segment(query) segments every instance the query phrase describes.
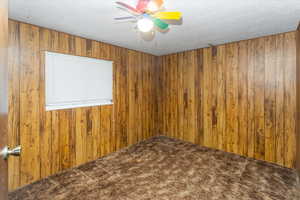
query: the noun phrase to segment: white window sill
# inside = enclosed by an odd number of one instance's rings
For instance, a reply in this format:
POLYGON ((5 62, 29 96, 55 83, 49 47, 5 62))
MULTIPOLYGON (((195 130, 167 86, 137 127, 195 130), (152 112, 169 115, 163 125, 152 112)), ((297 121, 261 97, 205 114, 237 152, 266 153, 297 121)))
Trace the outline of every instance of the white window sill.
POLYGON ((111 101, 103 101, 101 102, 93 102, 81 103, 77 103, 61 104, 47 104, 46 107, 46 111, 58 110, 67 109, 75 108, 88 107, 96 106, 107 105, 113 105, 113 102, 111 101))

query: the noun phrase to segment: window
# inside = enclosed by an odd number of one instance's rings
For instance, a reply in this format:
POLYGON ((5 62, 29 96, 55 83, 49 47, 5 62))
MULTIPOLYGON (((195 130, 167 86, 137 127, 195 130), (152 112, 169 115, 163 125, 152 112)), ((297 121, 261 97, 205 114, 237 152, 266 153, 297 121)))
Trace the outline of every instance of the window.
POLYGON ((58 53, 46 52, 45 64, 46 98, 46 110, 53 110, 80 107, 103 105, 112 104, 113 100, 112 94, 113 82, 113 62, 111 61, 102 60, 84 57, 61 54, 58 53))

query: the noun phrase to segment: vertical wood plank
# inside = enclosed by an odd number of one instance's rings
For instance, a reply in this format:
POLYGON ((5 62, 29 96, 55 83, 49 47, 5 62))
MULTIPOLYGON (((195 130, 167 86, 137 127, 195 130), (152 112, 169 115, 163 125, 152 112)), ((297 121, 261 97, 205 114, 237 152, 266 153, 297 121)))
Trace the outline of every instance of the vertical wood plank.
MULTIPOLYGON (((178 91, 179 93, 178 84, 178 59, 177 54, 173 54, 171 55, 170 56, 170 62, 167 64, 171 65, 168 67, 170 71, 171 75, 171 80, 172 88, 170 88, 171 96, 171 100, 170 105, 171 103, 172 116, 171 114, 172 120, 178 121, 179 120, 178 109, 178 91)), ((178 137, 180 134, 179 135, 178 124, 176 123, 171 123, 172 127, 172 134, 174 137, 178 137)))
POLYGON ((238 68, 239 72, 238 89, 238 110, 239 114, 238 118, 239 128, 239 140, 238 149, 239 149, 238 153, 241 155, 247 156, 248 152, 248 41, 244 41, 239 43, 239 59, 238 63, 239 67, 238 68))
POLYGON ((40 125, 39 116, 39 81, 40 71, 39 66, 40 62, 39 58, 39 28, 31 26, 27 24, 20 24, 20 50, 21 48, 20 57, 21 67, 20 100, 20 142, 23 150, 21 156, 21 177, 20 184, 27 184, 40 178, 40 141, 39 132, 40 125))
POLYGON ((52 154, 51 155, 51 174, 54 174, 60 171, 61 170, 60 159, 60 150, 59 146, 60 142, 59 127, 59 112, 57 111, 51 111, 51 121, 52 119, 51 128, 51 150, 52 154))
MULTIPOLYGON (((91 107, 87 107, 86 109, 86 113, 87 125, 86 123, 87 128, 86 141, 86 145, 87 161, 89 161, 93 160, 94 153, 93 152, 93 127, 96 122, 93 121, 93 116, 92 109, 91 107)), ((85 51, 81 51, 84 56, 91 57, 93 56, 93 48, 92 41, 90 40, 85 40, 86 45, 84 46, 86 47, 85 51)))
MULTIPOLYGON (((76 109, 70 109, 68 113, 69 121, 69 144, 69 157, 70 167, 72 167, 76 166, 76 109)), ((76 55, 76 51, 79 51, 77 50, 76 49, 76 37, 71 35, 68 35, 68 37, 65 37, 68 44, 65 44, 66 48, 67 46, 68 51, 67 53, 72 55, 76 55)))
POLYGON ((147 60, 146 55, 145 57, 142 53, 141 56, 141 63, 145 63, 144 64, 140 64, 139 70, 139 74, 138 76, 142 85, 142 88, 139 87, 140 91, 139 90, 140 95, 141 109, 140 107, 141 118, 144 122, 145 123, 141 123, 140 131, 142 132, 141 139, 141 140, 145 140, 148 136, 149 132, 149 120, 147 117, 146 111, 147 101, 146 97, 148 93, 147 80, 148 82, 148 68, 146 60, 147 60))
POLYGON ((111 153, 111 142, 110 144, 111 138, 111 132, 112 134, 111 125, 112 114, 111 107, 109 106, 103 106, 101 109, 101 138, 103 139, 103 143, 102 156, 106 155, 110 153, 111 153))
POLYGON ((100 134, 101 128, 100 130, 101 125, 101 121, 100 116, 101 111, 100 107, 92 107, 91 112, 91 116, 90 116, 93 123, 92 126, 92 135, 93 155, 92 160, 94 160, 102 156, 101 151, 100 140, 102 139, 100 134))
POLYGON ((211 94, 212 88, 212 67, 211 63, 212 59, 212 49, 210 48, 206 48, 203 50, 204 56, 203 54, 204 62, 203 68, 204 74, 203 72, 204 80, 204 146, 212 147, 212 138, 213 140, 212 131, 212 114, 211 110, 212 104, 212 92, 211 94))
POLYGON ((217 140, 218 138, 217 145, 219 146, 215 147, 221 149, 226 149, 226 69, 224 66, 226 63, 226 49, 225 45, 223 45, 218 47, 217 52, 217 71, 216 69, 217 76, 216 85, 217 99, 218 103, 216 108, 218 113, 217 120, 217 140))
POLYGON ((276 79, 273 77, 276 77, 276 54, 274 54, 274 50, 276 53, 276 36, 273 36, 265 38, 265 86, 268 90, 265 90, 265 159, 270 162, 276 162, 276 144, 275 146, 276 132, 276 79))
POLYGON ((138 96, 137 85, 138 84, 136 80, 137 76, 136 71, 136 67, 137 53, 133 51, 129 51, 128 69, 128 73, 127 75, 129 80, 132 80, 129 82, 128 89, 129 100, 128 121, 128 132, 132 133, 128 135, 128 144, 130 145, 136 143, 138 137, 137 134, 136 124, 138 119, 137 113, 138 114, 137 108, 138 110, 137 100, 138 96))
POLYGON ((59 161, 60 166, 59 168, 60 170, 64 170, 69 168, 71 167, 71 163, 70 152, 71 152, 70 147, 71 147, 70 142, 70 136, 72 133, 72 129, 70 125, 71 124, 72 116, 71 118, 72 112, 72 110, 63 110, 59 111, 59 155, 60 163, 59 161))
POLYGON ((68 113, 70 118, 69 120, 70 124, 69 122, 70 129, 69 134, 69 145, 70 166, 72 167, 76 166, 76 111, 73 109, 68 113))
MULTIPOLYGON (((178 130, 179 134, 178 137, 179 139, 183 139, 184 129, 184 107, 181 105, 184 105, 184 76, 183 72, 184 64, 184 53, 179 53, 178 56, 178 72, 179 70, 178 79, 178 94, 179 92, 178 100, 178 104, 180 105, 178 108, 178 119, 179 117, 178 124, 178 130)), ((166 75, 169 73, 165 72, 165 76, 166 75)))
POLYGON ((168 135, 171 136, 172 134, 170 124, 170 104, 170 92, 171 94, 169 87, 170 83, 169 78, 170 80, 170 76, 167 76, 167 72, 169 67, 168 64, 170 60, 170 58, 171 57, 167 56, 163 59, 163 67, 164 76, 166 80, 163 85, 164 89, 164 113, 165 111, 164 120, 165 124, 164 128, 164 132, 168 135))
POLYGON ((41 162, 41 178, 48 177, 51 173, 51 158, 52 150, 51 125, 52 121, 51 112, 46 112, 45 105, 45 51, 51 49, 51 33, 48 29, 42 28, 40 30, 40 50, 39 54, 40 58, 40 83, 39 81, 40 87, 39 99, 40 125, 40 151, 42 152, 40 156, 41 162))
POLYGON ((284 103, 285 105, 284 92, 285 84, 284 77, 285 79, 284 72, 284 35, 277 35, 276 38, 276 137, 275 141, 276 149, 276 163, 283 165, 285 161, 284 156, 285 139, 284 135, 285 131, 285 120, 284 103))
POLYGON ((155 84, 154 83, 155 98, 155 102, 157 105, 155 108, 155 117, 156 131, 158 135, 162 135, 162 128, 164 124, 162 119, 163 113, 163 100, 162 100, 164 96, 162 85, 162 83, 164 79, 162 72, 163 65, 162 64, 162 57, 157 57, 155 60, 155 66, 154 73, 158 75, 156 76, 154 76, 155 84))
POLYGON ((135 106, 135 115, 136 131, 136 137, 134 143, 143 140, 143 136, 142 123, 136 123, 137 122, 142 120, 142 94, 141 87, 143 87, 143 83, 141 80, 141 78, 142 74, 141 74, 143 66, 142 63, 142 57, 140 52, 134 52, 136 56, 134 62, 135 63, 134 66, 133 70, 135 71, 135 81, 136 81, 134 86, 135 94, 135 100, 137 103, 135 106), (139 83, 141 86, 140 88, 138 85, 139 83))
MULTIPOLYGON (((92 144, 93 154, 92 159, 96 159, 100 157, 101 157, 101 149, 100 142, 102 138, 101 137, 100 130, 101 132, 100 126, 101 128, 101 119, 100 121, 101 113, 101 106, 97 107, 92 107, 91 110, 90 117, 92 121, 92 144)), ((95 58, 99 59, 101 55, 100 54, 100 43, 95 41, 92 41, 91 48, 90 56, 94 58, 95 58)))
POLYGON ((264 110, 265 82, 265 49, 264 38, 260 38, 256 40, 256 47, 255 51, 256 55, 255 64, 255 114, 255 158, 260 159, 264 159, 265 157, 265 141, 264 124, 265 126, 264 110))
POLYGON ((219 115, 217 107, 218 107, 218 89, 217 91, 218 83, 218 64, 217 62, 218 48, 214 46, 214 47, 211 48, 212 55, 211 59, 211 82, 212 90, 210 91, 211 93, 211 116, 212 130, 211 137, 212 137, 211 142, 211 147, 216 148, 218 147, 218 127, 217 129, 218 123, 218 119, 219 115))
POLYGON ((94 153, 93 152, 93 138, 94 140, 93 133, 93 126, 97 126, 95 124, 98 122, 93 121, 93 116, 92 109, 91 107, 87 107, 86 109, 85 107, 86 119, 86 153, 86 157, 87 161, 89 161, 93 160, 94 153))
MULTIPOLYGON (((8 147, 14 147, 20 145, 20 133, 19 129, 20 121, 20 77, 20 60, 19 31, 19 23, 15 22, 9 24, 9 32, 12 34, 9 34, 9 38, 8 61, 8 78, 9 82, 8 84, 9 88, 8 93, 9 91, 9 99, 8 128, 9 132, 8 137, 8 147)), ((11 157, 8 161, 9 168, 8 173, 9 180, 8 181, 8 187, 10 191, 20 185, 20 157, 11 157)))
MULTIPOLYGON (((199 51, 198 49, 196 53, 197 59, 195 81, 195 91, 196 89, 195 98, 196 108, 197 114, 196 112, 197 117, 196 144, 203 145, 204 139, 204 126, 203 128, 204 119, 203 112, 204 92, 203 85, 204 87, 203 68, 203 51, 201 48, 199 51)), ((176 105, 178 104, 176 101, 176 105)))
MULTIPOLYGON (((117 122, 115 114, 115 108, 117 108, 118 107, 111 106, 111 119, 110 123, 111 127, 110 147, 110 151, 113 152, 115 152, 117 148, 117 143, 119 143, 115 140, 119 140, 119 136, 116 132, 118 123, 117 122)), ((110 49, 111 58, 115 61, 120 60, 118 49, 117 47, 113 46, 111 46, 110 49)), ((117 81, 116 72, 117 70, 114 64, 113 69, 113 97, 115 94, 115 86, 117 81)))
MULTIPOLYGON (((195 51, 191 51, 189 52, 185 52, 184 55, 184 61, 183 76, 185 77, 189 77, 188 79, 184 79, 184 116, 183 116, 185 120, 184 123, 184 135, 183 140, 191 142, 195 142, 196 130, 196 118, 195 111, 196 113, 195 104, 195 57, 196 59, 195 51)), ((173 108, 169 108, 170 110, 170 114, 172 117, 173 112, 173 108)), ((173 98, 174 97, 170 96, 169 102, 171 102, 173 98)))
MULTIPOLYGON (((60 153, 59 144, 60 140, 59 131, 59 112, 57 111, 49 111, 47 115, 46 116, 47 123, 51 123, 51 138, 50 136, 51 144, 50 142, 51 148, 51 159, 50 157, 51 163, 51 174, 53 174, 59 172, 61 167, 60 162, 60 153)), ((59 50, 59 33, 56 31, 48 30, 46 31, 50 31, 50 35, 49 42, 47 46, 44 50, 52 51, 54 52, 58 52, 59 50)), ((40 52, 43 53, 43 52, 44 51, 40 52)), ((46 136, 45 139, 47 138, 46 136)))
POLYGON ((117 149, 123 148, 124 147, 128 145, 127 140, 128 134, 127 130, 128 120, 128 93, 123 91, 128 91, 128 77, 127 79, 128 67, 127 58, 128 52, 122 49, 119 49, 120 58, 119 62, 115 62, 116 80, 115 91, 116 93, 114 98, 116 103, 115 110, 114 109, 117 126, 115 128, 116 134, 119 135, 119 139, 117 143, 117 149))
POLYGON ((249 40, 248 43, 248 104, 248 126, 247 130, 248 140, 247 156, 250 157, 254 158, 254 154, 255 136, 255 118, 254 113, 255 103, 254 105, 255 99, 255 72, 255 51, 256 45, 255 40, 249 40))
POLYGON ((296 143, 297 148, 296 157, 296 170, 297 168, 299 175, 300 173, 300 111, 299 113, 300 109, 300 23, 296 32, 296 88, 296 104, 297 114, 296 119, 297 117, 296 126, 296 136, 297 134, 296 143))
MULTIPOLYGON (((88 136, 87 129, 87 112, 90 108, 77 108, 76 110, 75 108, 76 124, 76 164, 79 165, 84 163, 88 161, 87 154, 87 134, 88 136)), ((85 39, 81 38, 75 38, 75 54, 79 56, 86 56, 87 44, 85 39)))
POLYGON ((238 151, 239 132, 238 131, 238 47, 237 43, 234 43, 226 45, 226 72, 227 70, 226 77, 226 121, 227 121, 226 125, 226 129, 227 150, 230 152, 237 153, 238 151))
POLYGON ((296 117, 295 119, 296 113, 296 57, 293 55, 296 55, 296 36, 294 32, 285 34, 284 49, 284 64, 285 86, 285 100, 284 109, 286 113, 285 118, 285 140, 287 144, 285 147, 285 166, 292 168, 296 166, 295 160, 296 154, 296 117))
POLYGON ((86 146, 87 146, 86 142, 87 136, 86 138, 87 132, 87 123, 86 108, 78 108, 80 109, 76 109, 76 165, 79 165, 85 163, 87 160, 87 152, 86 146))

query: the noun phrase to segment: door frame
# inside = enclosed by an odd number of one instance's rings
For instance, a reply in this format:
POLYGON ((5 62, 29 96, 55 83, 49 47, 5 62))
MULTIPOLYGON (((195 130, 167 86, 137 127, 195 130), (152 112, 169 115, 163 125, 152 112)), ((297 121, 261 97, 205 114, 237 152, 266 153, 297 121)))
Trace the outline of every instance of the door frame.
MULTIPOLYGON (((0 0, 0 149, 7 145, 8 139, 8 0, 0 0)), ((8 200, 8 164, 6 160, 0 158, 0 200, 8 200)))

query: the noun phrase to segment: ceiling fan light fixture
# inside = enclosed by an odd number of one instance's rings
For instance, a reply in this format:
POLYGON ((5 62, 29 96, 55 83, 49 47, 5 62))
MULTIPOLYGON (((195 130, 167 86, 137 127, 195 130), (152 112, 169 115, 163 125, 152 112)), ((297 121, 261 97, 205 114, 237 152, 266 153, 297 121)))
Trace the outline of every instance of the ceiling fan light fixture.
POLYGON ((141 32, 146 33, 151 31, 155 31, 154 28, 155 27, 157 31, 162 31, 166 32, 169 28, 169 24, 175 24, 172 22, 177 21, 180 23, 182 16, 181 12, 170 12, 164 11, 164 0, 136 0, 138 1, 136 7, 133 7, 125 3, 121 2, 115 2, 119 5, 124 9, 125 9, 132 12, 132 16, 115 18, 115 20, 126 20, 130 19, 132 21, 131 19, 135 20, 137 23, 135 27, 137 29, 141 32))
POLYGON ((141 18, 143 19, 139 19, 137 23, 137 26, 140 31, 145 33, 151 31, 153 29, 154 25, 153 21, 151 19, 147 18, 141 18))

